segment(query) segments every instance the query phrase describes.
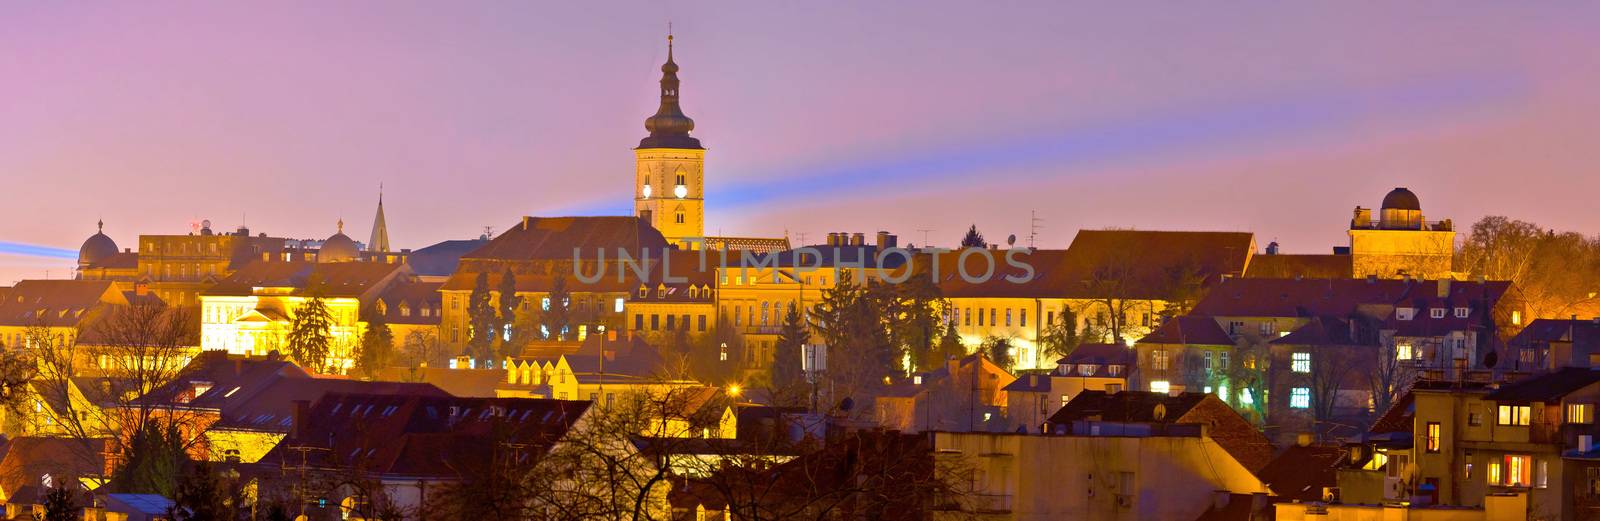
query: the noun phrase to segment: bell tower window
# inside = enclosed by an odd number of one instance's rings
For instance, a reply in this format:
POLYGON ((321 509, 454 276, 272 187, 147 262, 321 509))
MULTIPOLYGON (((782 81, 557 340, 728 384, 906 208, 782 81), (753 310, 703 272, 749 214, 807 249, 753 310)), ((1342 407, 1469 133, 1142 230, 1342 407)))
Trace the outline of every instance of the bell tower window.
POLYGON ((674 220, 676 224, 684 224, 686 219, 684 210, 681 206, 676 208, 674 212, 674 220))

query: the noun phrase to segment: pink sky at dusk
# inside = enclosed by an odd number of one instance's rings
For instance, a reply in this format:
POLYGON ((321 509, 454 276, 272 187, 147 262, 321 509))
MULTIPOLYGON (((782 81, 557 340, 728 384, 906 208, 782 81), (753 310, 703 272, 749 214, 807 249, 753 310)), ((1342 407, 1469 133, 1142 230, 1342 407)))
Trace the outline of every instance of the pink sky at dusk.
MULTIPOLYGON (((676 28, 684 108, 707 147, 708 233, 763 235, 889 230, 918 245, 926 228, 935 244, 952 245, 971 222, 993 240, 1027 234, 1030 209, 1044 219, 1038 246, 1063 248, 1079 228, 1247 230, 1292 252, 1323 252, 1341 243, 1353 205, 1375 206, 1393 186, 1410 186, 1430 219, 1452 218, 1463 227, 1487 213, 1509 215, 1560 229, 1600 231, 1593 193, 1600 193, 1600 3, 1244 3, 1106 7, 1068 2, 911 2, 360 2, 7 4, 0 14, 0 241, 76 249, 101 217, 118 245, 130 247, 139 233, 186 233, 191 221, 208 218, 225 230, 246 219, 253 231, 298 238, 327 237, 342 217, 351 236, 365 239, 381 181, 392 244, 409 249, 507 226, 522 216, 626 210, 631 203, 632 152, 654 107, 667 19, 676 28)), ((71 261, 0 254, 0 286, 22 278, 67 277, 71 261)))

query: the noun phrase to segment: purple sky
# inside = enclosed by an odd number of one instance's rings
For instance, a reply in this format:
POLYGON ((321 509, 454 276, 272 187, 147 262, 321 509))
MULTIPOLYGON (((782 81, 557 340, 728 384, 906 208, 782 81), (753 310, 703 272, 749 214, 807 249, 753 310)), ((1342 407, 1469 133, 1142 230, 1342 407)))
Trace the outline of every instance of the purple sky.
MULTIPOLYGON (((1322 252, 1340 242, 1353 205, 1376 206, 1387 189, 1404 184, 1420 195, 1426 216, 1468 223, 1487 213, 1507 214, 1561 229, 1596 230, 1600 118, 1600 4, 1424 3, 1245 3, 1105 9, 1054 2, 921 2, 566 2, 446 3, 356 2, 31 3, 0 6, 0 241, 76 249, 101 217, 118 245, 132 246, 138 233, 185 233, 200 218, 230 230, 245 216, 252 230, 299 238, 328 236, 342 216, 352 237, 366 238, 379 182, 384 183, 391 243, 410 249, 515 223, 520 216, 626 211, 631 203, 632 152, 654 107, 667 19, 676 27, 685 108, 707 148, 708 232, 747 236, 889 229, 908 241, 950 245, 973 222, 993 240, 1027 234, 1030 209, 1044 219, 1038 245, 1063 248, 1078 228, 1249 230, 1291 252, 1322 252)), ((67 274, 68 261, 0 254, 0 282, 67 274)))

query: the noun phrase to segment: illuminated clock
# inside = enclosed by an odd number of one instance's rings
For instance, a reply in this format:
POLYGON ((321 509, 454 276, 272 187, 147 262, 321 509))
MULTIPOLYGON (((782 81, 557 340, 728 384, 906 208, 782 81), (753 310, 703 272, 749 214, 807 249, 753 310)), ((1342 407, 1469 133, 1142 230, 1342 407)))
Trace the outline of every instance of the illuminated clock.
POLYGON ((685 185, 679 184, 674 189, 674 195, 678 198, 682 198, 686 197, 687 193, 687 189, 685 185))
POLYGON ((643 186, 642 194, 644 198, 650 198, 652 190, 650 185, 647 184, 643 186))

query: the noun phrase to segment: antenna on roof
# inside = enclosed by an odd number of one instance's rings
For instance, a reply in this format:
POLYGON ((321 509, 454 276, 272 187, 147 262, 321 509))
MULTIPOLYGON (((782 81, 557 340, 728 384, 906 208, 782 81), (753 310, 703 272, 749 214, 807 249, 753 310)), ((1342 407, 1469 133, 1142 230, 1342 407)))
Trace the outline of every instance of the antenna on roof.
POLYGON ((487 225, 483 227, 483 233, 480 237, 480 239, 492 239, 494 236, 493 227, 487 225))
POLYGON ((1028 245, 1030 249, 1034 249, 1038 230, 1042 227, 1041 223, 1044 221, 1037 217, 1036 211, 1030 209, 1030 232, 1028 238, 1028 245))
POLYGON ((929 233, 937 230, 931 229, 917 229, 916 231, 922 232, 924 236, 923 247, 929 247, 929 233))

